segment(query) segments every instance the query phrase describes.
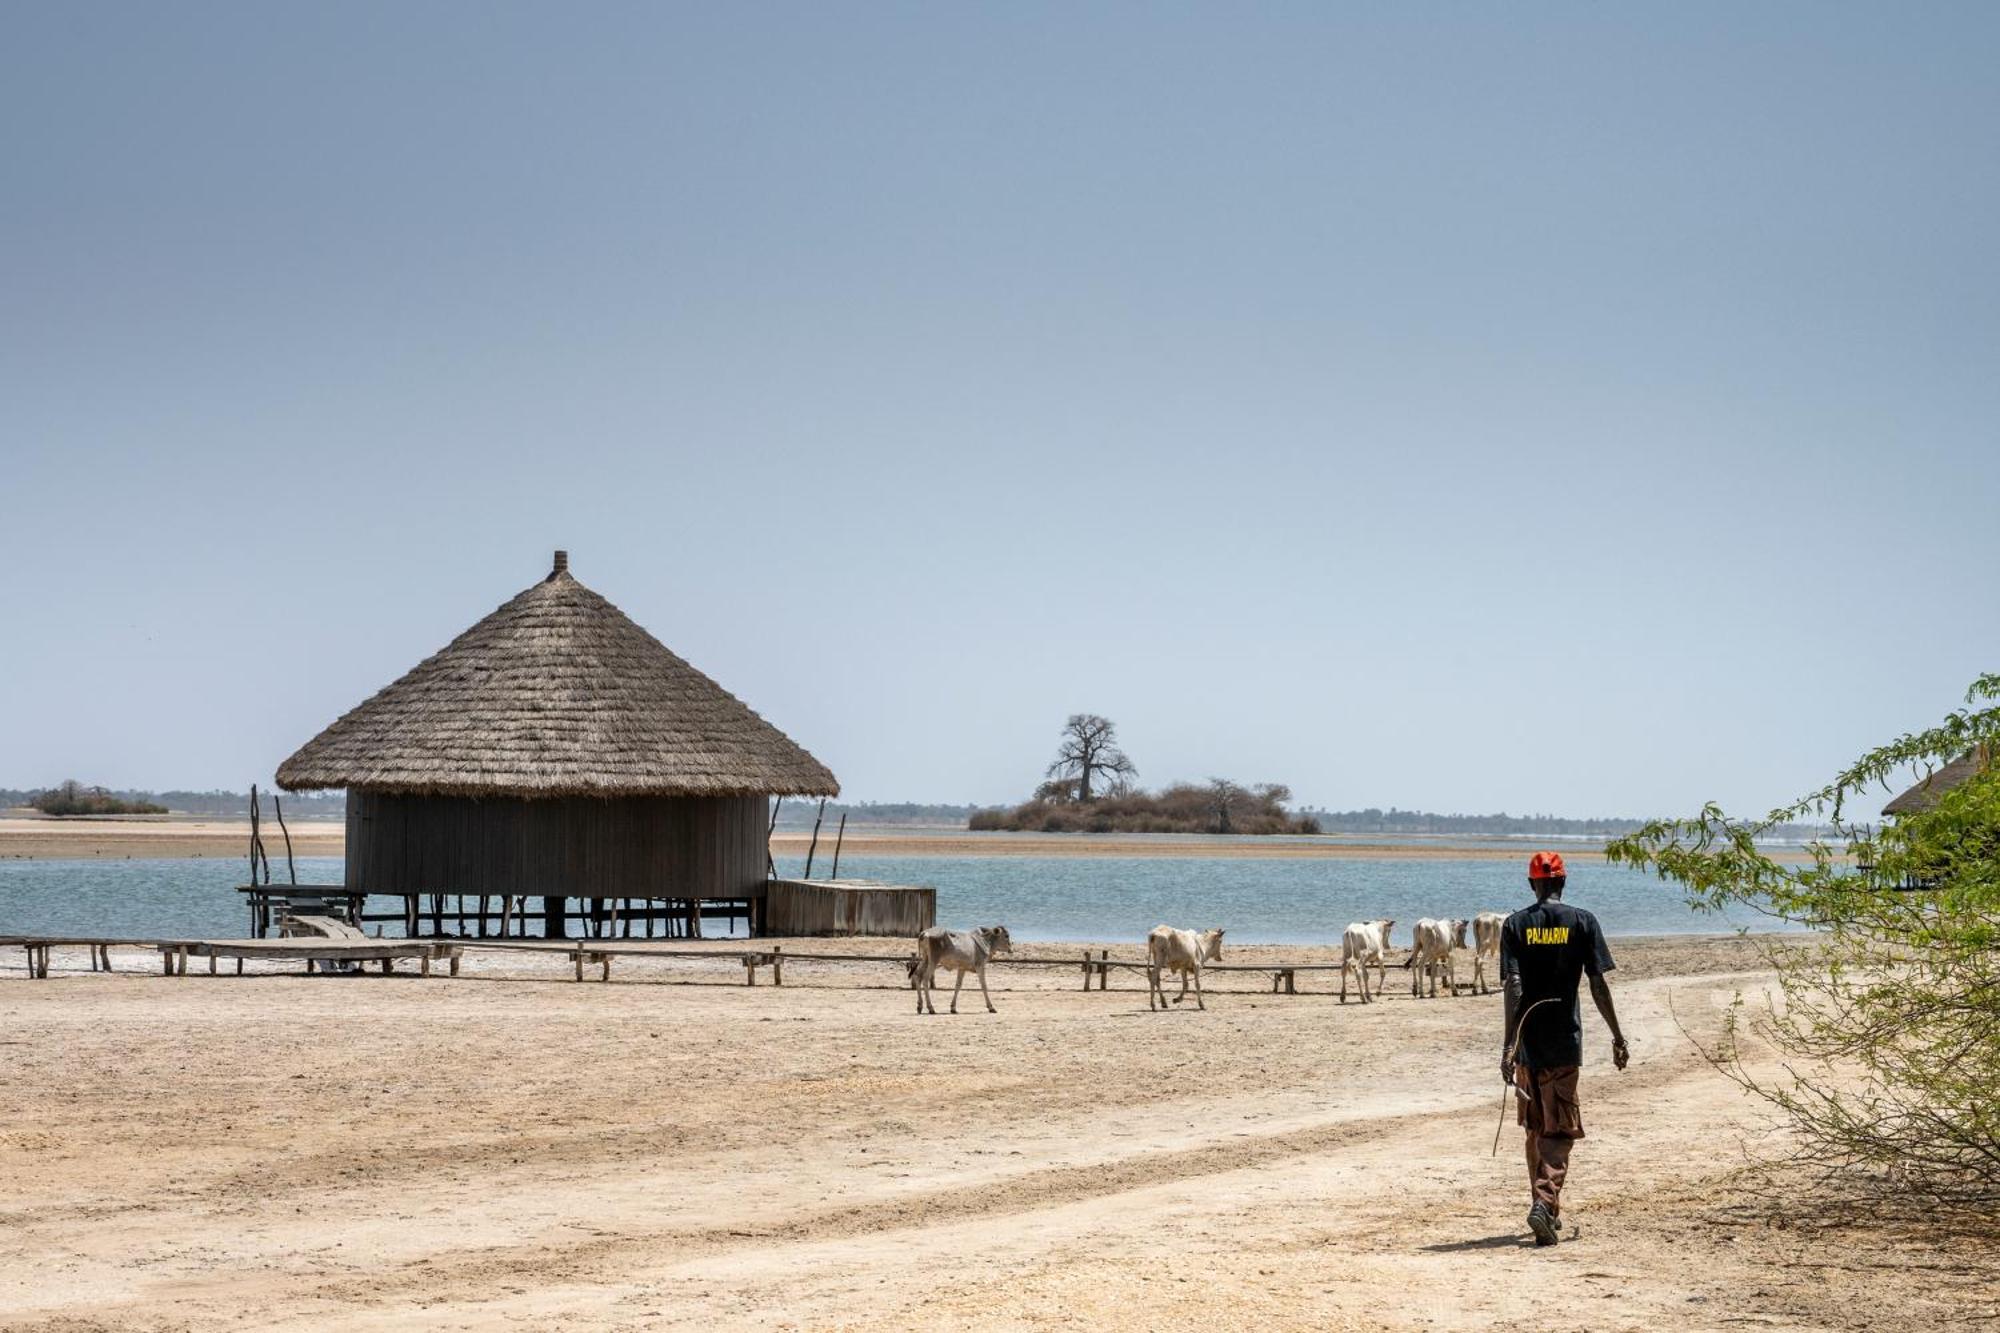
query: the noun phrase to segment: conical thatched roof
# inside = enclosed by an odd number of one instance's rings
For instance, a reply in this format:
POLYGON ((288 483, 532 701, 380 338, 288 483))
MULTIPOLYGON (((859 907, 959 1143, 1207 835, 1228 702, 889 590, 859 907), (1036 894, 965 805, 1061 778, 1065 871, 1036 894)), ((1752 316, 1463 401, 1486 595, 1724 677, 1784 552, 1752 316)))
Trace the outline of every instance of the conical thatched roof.
POLYGON ((1990 757, 1979 748, 1958 757, 1904 791, 1883 807, 1882 813, 1888 817, 1927 811, 1934 807, 1943 795, 1986 769, 1990 757))
POLYGON ((557 552, 555 570, 323 731, 279 767, 277 780, 285 789, 353 788, 475 796, 668 795, 837 795, 837 779, 815 758, 568 573, 566 554, 557 552))

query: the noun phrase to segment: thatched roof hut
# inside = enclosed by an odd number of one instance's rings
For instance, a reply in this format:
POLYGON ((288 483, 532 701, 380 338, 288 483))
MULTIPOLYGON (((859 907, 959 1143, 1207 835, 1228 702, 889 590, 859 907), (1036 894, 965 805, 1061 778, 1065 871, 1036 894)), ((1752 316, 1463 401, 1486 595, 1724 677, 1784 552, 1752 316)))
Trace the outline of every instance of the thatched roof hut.
POLYGON ((1986 769, 1991 764, 1991 755, 1981 746, 1944 765, 1900 794, 1882 808, 1884 816, 1899 816, 1926 811, 1934 807, 1942 796, 1986 769))
POLYGON ((570 574, 565 553, 557 551, 553 571, 328 727, 279 766, 278 782, 288 790, 348 789, 347 885, 373 893, 532 894, 557 902, 569 896, 744 900, 762 895, 769 796, 838 794, 838 782, 817 759, 570 574))

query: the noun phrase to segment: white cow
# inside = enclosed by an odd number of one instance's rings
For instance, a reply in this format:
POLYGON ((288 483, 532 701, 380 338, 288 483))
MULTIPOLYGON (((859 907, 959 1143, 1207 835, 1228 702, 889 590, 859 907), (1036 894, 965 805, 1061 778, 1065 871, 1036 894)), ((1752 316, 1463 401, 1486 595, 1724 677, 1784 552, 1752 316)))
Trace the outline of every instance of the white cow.
POLYGON ((986 981, 986 967, 991 956, 1011 952, 1011 939, 1004 926, 987 926, 968 931, 951 931, 939 926, 927 929, 916 936, 917 953, 911 964, 911 979, 918 992, 917 1013, 936 1013, 931 993, 936 973, 942 967, 957 973, 949 1012, 954 1014, 966 971, 976 974, 989 1013, 997 1012, 992 1004, 986 981))
POLYGON ((1380 919, 1376 921, 1350 924, 1342 934, 1341 1003, 1345 1002, 1348 976, 1350 969, 1358 976, 1362 1003, 1372 1003, 1366 976, 1366 966, 1372 962, 1378 969, 1376 988, 1378 994, 1386 977, 1385 952, 1389 946, 1390 935, 1394 924, 1394 919, 1380 919))
POLYGON ((1507 917, 1502 912, 1487 911, 1479 913, 1473 921, 1474 939, 1473 975, 1475 988, 1479 994, 1488 993, 1485 970, 1487 959, 1492 959, 1497 973, 1501 931, 1507 917))
POLYGON ((1424 919, 1418 921, 1414 927, 1412 952, 1403 966, 1412 970, 1412 995, 1423 997, 1422 980, 1429 978, 1429 997, 1436 997, 1438 979, 1442 975, 1446 982, 1448 994, 1456 994, 1455 969, 1452 954, 1454 947, 1463 947, 1468 923, 1463 919, 1424 919))
POLYGON ((1178 973, 1181 979, 1181 990, 1174 1003, 1183 1003, 1188 991, 1189 977, 1193 978, 1198 1008, 1206 1011, 1200 983, 1201 968, 1206 961, 1221 961, 1224 930, 1214 929, 1200 932, 1161 925, 1150 931, 1147 939, 1149 962, 1149 1009, 1166 1010, 1167 1002, 1163 989, 1162 974, 1167 971, 1178 973))

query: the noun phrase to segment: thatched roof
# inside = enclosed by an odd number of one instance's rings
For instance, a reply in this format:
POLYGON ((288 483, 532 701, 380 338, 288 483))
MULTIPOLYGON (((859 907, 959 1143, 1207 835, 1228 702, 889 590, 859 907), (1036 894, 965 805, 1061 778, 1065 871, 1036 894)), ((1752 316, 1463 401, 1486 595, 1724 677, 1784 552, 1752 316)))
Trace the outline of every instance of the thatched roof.
POLYGON ((1897 816, 1926 811, 1932 808, 1945 793, 1967 781, 1987 766, 1986 758, 1977 750, 1970 751, 1938 769, 1926 778, 1907 789, 1882 808, 1884 816, 1897 816))
POLYGON ((475 796, 662 795, 838 795, 838 780, 814 757, 569 574, 564 552, 557 552, 553 571, 334 723, 279 766, 277 780, 287 791, 339 787, 475 796))

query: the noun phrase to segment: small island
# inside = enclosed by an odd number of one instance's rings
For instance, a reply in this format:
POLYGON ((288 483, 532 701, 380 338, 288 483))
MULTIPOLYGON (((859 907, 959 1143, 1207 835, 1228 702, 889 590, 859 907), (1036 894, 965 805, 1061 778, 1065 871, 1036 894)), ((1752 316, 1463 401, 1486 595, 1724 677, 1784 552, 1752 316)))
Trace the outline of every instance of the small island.
POLYGON ((977 810, 968 818, 968 828, 977 831, 1118 833, 1277 834, 1317 834, 1322 830, 1317 819, 1289 811, 1290 788, 1273 782, 1247 786, 1221 777, 1202 783, 1176 782, 1155 793, 1134 786, 1137 768, 1117 745, 1115 723, 1097 714, 1076 714, 1066 720, 1058 753, 1032 797, 1017 806, 977 810))
POLYGON ((44 815, 52 817, 167 814, 167 807, 146 801, 121 799, 102 786, 86 787, 72 778, 52 788, 35 793, 28 801, 29 807, 44 815))

